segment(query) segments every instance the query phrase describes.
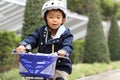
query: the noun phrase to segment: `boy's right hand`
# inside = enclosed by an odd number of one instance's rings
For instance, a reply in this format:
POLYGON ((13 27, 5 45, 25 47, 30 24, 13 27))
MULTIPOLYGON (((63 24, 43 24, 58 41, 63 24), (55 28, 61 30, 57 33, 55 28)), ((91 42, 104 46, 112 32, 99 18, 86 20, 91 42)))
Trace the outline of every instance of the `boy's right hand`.
POLYGON ((21 45, 16 48, 16 53, 22 53, 26 51, 26 50, 25 46, 21 45))

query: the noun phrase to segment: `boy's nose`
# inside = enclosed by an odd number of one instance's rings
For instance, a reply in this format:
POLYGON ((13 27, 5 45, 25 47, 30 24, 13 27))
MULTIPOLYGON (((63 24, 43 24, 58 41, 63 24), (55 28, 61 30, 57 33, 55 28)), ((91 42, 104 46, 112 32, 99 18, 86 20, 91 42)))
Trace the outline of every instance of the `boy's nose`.
POLYGON ((56 21, 58 19, 54 18, 53 21, 56 21))

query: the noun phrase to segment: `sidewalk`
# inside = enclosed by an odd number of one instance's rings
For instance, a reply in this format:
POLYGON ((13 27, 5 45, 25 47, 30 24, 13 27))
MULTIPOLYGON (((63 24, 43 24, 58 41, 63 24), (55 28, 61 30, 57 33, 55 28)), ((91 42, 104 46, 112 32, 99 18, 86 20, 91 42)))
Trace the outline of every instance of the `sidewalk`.
POLYGON ((120 69, 116 69, 116 70, 106 72, 99 74, 95 75, 82 78, 78 79, 75 80, 120 80, 120 69))

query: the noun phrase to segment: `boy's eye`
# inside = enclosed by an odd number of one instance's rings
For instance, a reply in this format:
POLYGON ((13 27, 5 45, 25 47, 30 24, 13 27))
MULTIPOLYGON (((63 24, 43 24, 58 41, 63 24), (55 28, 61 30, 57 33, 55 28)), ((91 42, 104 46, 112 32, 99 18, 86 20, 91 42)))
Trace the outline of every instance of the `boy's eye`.
POLYGON ((60 19, 62 17, 57 17, 57 19, 60 19))
MULTIPOLYGON (((56 18, 52 16, 50 16, 48 17, 52 19, 53 18, 56 18)), ((57 16, 59 17, 56 17, 57 18, 55 19, 60 19, 62 17, 57 16)))
POLYGON ((49 18, 54 18, 52 16, 49 18))

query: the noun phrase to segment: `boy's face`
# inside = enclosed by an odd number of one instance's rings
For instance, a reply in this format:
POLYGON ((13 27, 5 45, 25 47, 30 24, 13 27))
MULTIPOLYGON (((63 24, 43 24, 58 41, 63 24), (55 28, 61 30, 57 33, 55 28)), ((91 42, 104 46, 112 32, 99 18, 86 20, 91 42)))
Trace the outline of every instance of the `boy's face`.
POLYGON ((48 26, 52 29, 58 29, 60 25, 64 23, 65 22, 65 18, 63 18, 62 12, 58 10, 49 10, 46 17, 48 26))

